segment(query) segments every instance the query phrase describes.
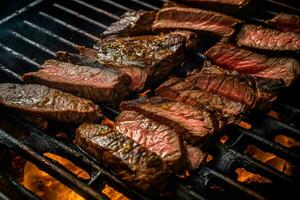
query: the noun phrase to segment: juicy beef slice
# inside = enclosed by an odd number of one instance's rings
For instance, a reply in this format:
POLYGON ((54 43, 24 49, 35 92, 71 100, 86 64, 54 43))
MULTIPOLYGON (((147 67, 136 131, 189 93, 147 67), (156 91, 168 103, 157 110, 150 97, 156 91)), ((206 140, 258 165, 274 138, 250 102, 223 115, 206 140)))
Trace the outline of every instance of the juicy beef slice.
POLYGON ((155 31, 162 29, 186 29, 195 31, 199 31, 210 32, 222 36, 228 36, 234 33, 234 28, 232 27, 241 22, 239 20, 234 18, 223 14, 211 11, 204 10, 192 8, 176 7, 172 7, 170 8, 166 8, 162 9, 158 12, 155 20, 152 26, 155 31))
POLYGON ((219 120, 223 121, 227 124, 236 122, 236 120, 239 120, 248 109, 246 105, 240 102, 230 100, 223 96, 218 95, 202 90, 198 89, 192 82, 185 81, 179 78, 174 77, 170 79, 158 87, 155 91, 157 95, 176 101, 185 103, 196 107, 200 109, 208 110, 215 113, 215 115, 219 120))
POLYGON ((129 11, 122 15, 120 19, 109 26, 106 31, 103 32, 101 36, 104 37, 115 35, 119 37, 129 36, 144 35, 150 34, 152 30, 151 26, 154 20, 156 15, 156 11, 145 11, 142 10, 138 11, 129 11))
POLYGON ((22 78, 27 82, 41 84, 45 85, 86 98, 92 100, 96 102, 109 103, 117 103, 121 100, 128 96, 129 92, 130 77, 116 70, 104 67, 95 68, 88 66, 78 65, 70 64, 72 63, 61 62, 54 60, 49 60, 44 63, 39 71, 26 73, 22 78))
POLYGON ((182 62, 184 55, 185 38, 179 35, 167 34, 164 35, 150 36, 130 37, 107 40, 100 45, 98 50, 84 48, 80 48, 80 52, 82 56, 85 56, 102 64, 121 71, 125 73, 131 77, 132 81, 131 87, 132 91, 140 91, 146 88, 154 86, 158 84, 167 76, 172 68, 182 62))
POLYGON ((242 73, 249 74, 255 76, 274 79, 283 79, 288 87, 295 78, 299 76, 300 72, 300 68, 299 64, 297 60, 292 58, 285 58, 283 57, 279 58, 275 58, 268 57, 264 55, 258 54, 249 50, 241 48, 233 44, 221 42, 217 44, 208 50, 205 54, 213 63, 223 68, 229 70, 233 70, 242 73))
POLYGON ((164 161, 169 164, 170 167, 176 171, 185 168, 185 156, 182 150, 182 144, 180 138, 174 130, 165 125, 159 123, 145 116, 134 111, 123 111, 116 119, 116 123, 115 128, 118 132, 130 138, 136 142, 150 151, 156 154, 164 161))
POLYGON ((239 46, 244 46, 252 48, 260 49, 264 50, 283 51, 295 51, 295 52, 300 50, 300 34, 295 33, 291 32, 282 32, 277 30, 266 28, 262 26, 256 25, 244 25, 238 34, 236 39, 239 46))
POLYGON ((102 115, 100 109, 91 101, 54 89, 45 86, 33 84, 19 85, 21 84, 4 83, 6 84, 0 84, 0 104, 13 109, 20 111, 25 114, 37 117, 41 117, 45 119, 49 119, 62 122, 83 123, 81 122, 90 121, 95 122, 99 120, 102 115))
POLYGON ((200 110, 198 108, 179 102, 171 101, 165 98, 160 97, 144 98, 146 97, 134 100, 122 102, 120 106, 122 110, 133 110, 143 114, 146 116, 151 118, 174 129, 179 133, 183 135, 181 136, 191 144, 198 144, 202 143, 205 139, 212 135, 219 127, 219 122, 217 122, 213 115, 206 111, 200 110))
POLYGON ((265 22, 271 25, 277 29, 282 31, 293 32, 300 34, 300 16, 283 13, 278 13, 272 18, 265 22))
POLYGON ((206 158, 208 154, 203 152, 200 148, 193 146, 189 144, 186 144, 185 146, 187 154, 189 166, 190 169, 193 170, 198 168, 204 163, 206 158))
POLYGON ((129 138, 106 126, 98 124, 83 123, 76 131, 75 142, 82 148, 98 160, 104 163, 114 171, 120 178, 138 189, 145 191, 157 189, 164 184, 169 174, 168 165, 160 159, 156 154, 149 151, 129 138))

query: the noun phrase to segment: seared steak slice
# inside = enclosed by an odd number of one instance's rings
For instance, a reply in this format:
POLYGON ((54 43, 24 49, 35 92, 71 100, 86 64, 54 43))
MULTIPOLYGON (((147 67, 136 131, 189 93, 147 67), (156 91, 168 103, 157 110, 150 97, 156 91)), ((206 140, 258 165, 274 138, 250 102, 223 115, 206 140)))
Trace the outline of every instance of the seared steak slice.
POLYGON ((207 137, 211 136, 219 126, 218 122, 215 119, 209 112, 197 109, 197 108, 180 102, 176 102, 168 100, 164 98, 158 97, 151 98, 141 98, 134 100, 123 102, 120 104, 122 110, 133 110, 141 113, 161 123, 173 128, 183 136, 189 143, 194 144, 199 144, 204 141, 207 137))
POLYGON ((230 100, 223 96, 221 96, 202 90, 198 89, 192 82, 188 82, 183 80, 179 78, 172 78, 167 81, 160 86, 155 91, 157 95, 176 101, 183 102, 196 107, 200 109, 208 110, 215 113, 216 117, 227 124, 232 123, 239 119, 248 109, 246 105, 240 102, 230 100))
POLYGON ((117 103, 121 100, 125 98, 129 93, 129 89, 130 79, 127 75, 112 69, 104 67, 98 68, 92 68, 94 67, 75 65, 70 63, 55 61, 57 60, 49 60, 44 63, 39 71, 26 73, 23 78, 26 82, 42 84, 51 87, 75 94, 76 95, 92 100, 96 102, 109 103, 117 103))
POLYGON ((271 29, 256 25, 244 25, 241 29, 237 36, 237 44, 240 46, 244 46, 253 48, 266 50, 285 51, 299 51, 300 49, 300 34, 295 33, 291 32, 283 32, 276 30, 271 29))
POLYGON ((239 72, 261 77, 275 79, 283 79, 288 87, 294 79, 300 74, 300 68, 299 64, 297 60, 292 58, 271 58, 264 55, 258 54, 248 50, 239 47, 233 44, 221 42, 209 49, 205 54, 212 62, 225 69, 232 70, 239 72))
POLYGON ((220 6, 229 5, 238 7, 242 7, 246 6, 249 2, 251 0, 188 0, 185 2, 195 3, 193 4, 200 5, 205 4, 213 7, 214 6, 220 6))
POLYGON ((277 29, 282 30, 280 31, 294 32, 300 34, 300 16, 283 13, 279 13, 271 19, 267 20, 266 23, 270 24, 277 29))
POLYGON ((107 40, 101 43, 98 51, 81 47, 80 51, 81 55, 85 56, 91 59, 95 60, 101 64, 117 69, 127 74, 131 77, 132 81, 131 87, 132 91, 139 91, 157 84, 163 80, 173 67, 181 63, 183 59, 184 55, 185 38, 179 35, 167 34, 165 35, 132 37, 130 37, 107 40))
POLYGON ((92 121, 94 122, 99 120, 101 116, 100 108, 91 101, 54 89, 45 86, 32 84, 21 85, 19 84, 6 83, 4 84, 0 84, 0 105, 3 105, 29 115, 57 121, 64 122, 81 123, 87 121, 92 121))
POLYGON ((199 31, 209 32, 217 34, 221 36, 228 36, 233 34, 234 30, 233 26, 241 22, 239 20, 234 18, 217 12, 210 11, 192 8, 176 7, 172 7, 170 8, 164 8, 160 10, 157 14, 156 18, 152 26, 154 30, 165 29, 186 29, 190 30, 199 31))
POLYGON ((193 49, 197 47, 197 43, 198 37, 196 33, 191 31, 185 30, 177 30, 170 33, 171 34, 180 35, 184 37, 185 37, 186 41, 186 48, 191 49, 193 49))
POLYGON ((83 123, 76 131, 75 142, 82 148, 98 160, 105 163, 109 167, 123 180, 135 187, 143 191, 152 190, 163 185, 167 178, 169 173, 167 165, 156 154, 149 151, 129 138, 106 126, 98 124, 83 123))
POLYGON ((200 148, 187 144, 185 146, 187 154, 189 164, 189 168, 192 170, 196 169, 202 165, 204 163, 207 156, 207 153, 204 153, 200 148))
POLYGON ((107 30, 102 33, 102 37, 111 36, 111 35, 124 36, 128 36, 145 35, 149 34, 152 30, 151 26, 153 21, 154 21, 156 15, 155 11, 145 11, 141 10, 139 11, 129 11, 122 15, 120 19, 117 21, 111 24, 107 29, 107 30))
POLYGON ((175 131, 167 126, 159 123, 145 116, 134 111, 123 111, 116 119, 116 124, 115 129, 122 134, 130 138, 136 142, 150 151, 158 155, 164 161, 169 164, 171 168, 177 171, 185 166, 184 156, 183 156, 181 140, 175 131))

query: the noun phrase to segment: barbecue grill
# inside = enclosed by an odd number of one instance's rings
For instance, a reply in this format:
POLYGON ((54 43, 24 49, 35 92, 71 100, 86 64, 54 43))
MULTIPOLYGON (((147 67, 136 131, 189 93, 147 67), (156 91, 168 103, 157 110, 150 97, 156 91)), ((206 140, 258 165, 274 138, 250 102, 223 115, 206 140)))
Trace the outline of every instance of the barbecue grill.
MULTIPOLYGON (((214 199, 218 198, 243 199, 276 199, 297 197, 300 186, 300 179, 280 172, 262 162, 248 156, 244 152, 249 144, 255 145, 264 151, 269 152, 296 165, 300 165, 300 153, 273 141, 275 136, 282 134, 300 141, 300 96, 297 92, 300 84, 297 80, 291 87, 285 90, 273 106, 272 109, 282 115, 280 121, 264 113, 252 113, 244 120, 253 126, 249 129, 234 125, 230 125, 220 132, 216 133, 211 144, 201 147, 213 156, 214 160, 200 168, 185 179, 175 178, 172 190, 176 193, 170 198, 175 199, 214 199), (273 183, 265 184, 244 184, 237 181, 235 172, 236 168, 244 168, 249 171, 267 178, 273 183), (225 133, 229 138, 224 144, 217 142, 225 133)), ((135 0, 121 1, 103 0, 99 1, 93 0, 35 0, 0 20, 0 82, 22 82, 20 76, 27 72, 35 70, 46 60, 57 57, 55 52, 59 50, 75 52, 78 45, 92 47, 97 40, 97 36, 106 29, 109 24, 117 20, 126 11, 143 9, 144 10, 159 10, 165 0, 135 0)), ((0 115, 3 120, 21 130, 27 134, 12 134, 0 127, 0 151, 12 149, 47 173, 72 189, 86 199, 108 199, 105 195, 101 193, 101 188, 108 184, 132 199, 154 199, 165 198, 153 193, 142 193, 129 187, 119 179, 106 167, 81 151, 77 146, 72 143, 73 127, 62 127, 69 135, 68 139, 62 140, 54 137, 35 127, 13 112, 0 108, 0 115), (90 174, 91 179, 87 181, 77 177, 61 165, 44 156, 46 152, 54 153, 70 160, 90 174)), ((265 0, 258 3, 259 11, 243 15, 236 12, 236 16, 250 23, 259 23, 279 12, 286 12, 300 15, 300 8, 296 8, 297 0, 287 2, 283 0, 265 0)), ((39 199, 35 195, 26 189, 11 176, 0 171, 0 199, 39 199)), ((109 105, 101 105, 105 115, 112 119, 119 113, 118 109, 109 105)), ((206 59, 200 52, 193 52, 192 63, 196 64, 206 59)))

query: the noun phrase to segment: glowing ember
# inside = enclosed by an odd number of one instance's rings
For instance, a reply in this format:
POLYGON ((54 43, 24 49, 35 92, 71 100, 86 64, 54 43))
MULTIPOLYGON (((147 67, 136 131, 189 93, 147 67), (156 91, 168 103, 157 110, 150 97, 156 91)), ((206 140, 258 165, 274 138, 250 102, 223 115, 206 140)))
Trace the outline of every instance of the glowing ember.
POLYGON ((121 193, 115 190, 109 186, 107 185, 105 185, 105 187, 102 191, 103 193, 111 199, 114 200, 130 200, 126 197, 121 193))
POLYGON ((275 119, 280 120, 280 114, 278 112, 274 111, 270 111, 268 114, 268 116, 273 117, 275 119))
POLYGON ((296 147, 300 148, 300 142, 297 141, 289 137, 282 135, 277 135, 274 139, 275 142, 279 143, 284 146, 288 148, 292 148, 296 147))
POLYGON ((110 118, 104 117, 103 121, 102 122, 103 124, 111 128, 114 128, 114 126, 116 122, 109 119, 110 118))
POLYGON ((252 126, 252 125, 244 121, 242 121, 239 123, 239 127, 240 126, 246 129, 250 129, 252 126))
POLYGON ((223 135, 220 139, 220 142, 223 144, 227 143, 225 142, 230 138, 226 135, 223 135))
POLYGON ((249 172, 245 169, 243 168, 238 168, 234 171, 238 174, 237 180, 240 182, 247 183, 270 183, 272 182, 268 179, 258 174, 256 174, 249 172))

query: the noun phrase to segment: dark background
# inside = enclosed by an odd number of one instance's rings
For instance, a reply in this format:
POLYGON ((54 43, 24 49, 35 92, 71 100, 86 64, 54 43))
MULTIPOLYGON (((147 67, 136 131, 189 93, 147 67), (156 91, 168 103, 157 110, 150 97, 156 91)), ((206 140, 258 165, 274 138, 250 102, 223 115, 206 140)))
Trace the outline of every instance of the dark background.
POLYGON ((1 0, 0 9, 0 19, 4 18, 4 17, 9 15, 14 12, 14 11, 23 7, 27 5, 33 1, 35 0, 14 0, 16 1, 10 0, 1 0))

